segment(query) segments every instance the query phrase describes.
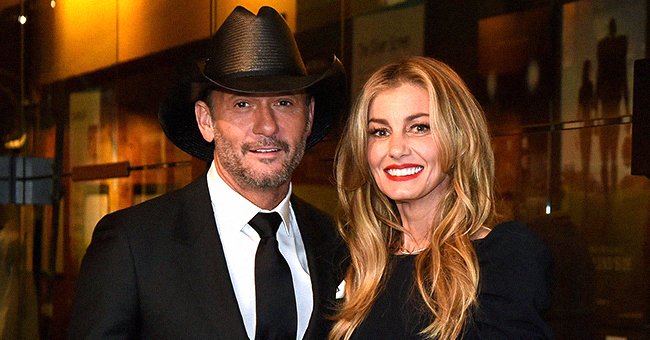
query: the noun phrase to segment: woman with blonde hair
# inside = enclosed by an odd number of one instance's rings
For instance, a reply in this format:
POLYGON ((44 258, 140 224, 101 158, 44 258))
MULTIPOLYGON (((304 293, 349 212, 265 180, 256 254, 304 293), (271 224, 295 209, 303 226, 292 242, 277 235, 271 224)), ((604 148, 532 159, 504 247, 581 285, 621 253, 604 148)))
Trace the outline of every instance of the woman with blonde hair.
POLYGON ((494 159, 485 117, 477 102, 458 75, 444 63, 425 57, 412 57, 403 61, 383 66, 369 78, 356 101, 337 151, 336 162, 337 189, 342 208, 339 228, 350 250, 350 265, 343 283, 345 294, 336 316, 330 339, 453 339, 460 338, 513 339, 552 338, 551 332, 541 316, 549 301, 550 252, 522 223, 510 222, 495 225, 494 190, 494 159))

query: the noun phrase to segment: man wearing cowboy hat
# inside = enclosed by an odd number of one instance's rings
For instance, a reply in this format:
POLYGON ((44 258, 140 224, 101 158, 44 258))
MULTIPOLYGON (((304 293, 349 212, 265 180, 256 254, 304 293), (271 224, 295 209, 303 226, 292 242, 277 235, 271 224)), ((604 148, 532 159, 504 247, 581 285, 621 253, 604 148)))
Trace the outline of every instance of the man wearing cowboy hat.
POLYGON ((164 132, 180 149, 211 163, 208 172, 180 190, 106 216, 98 224, 80 270, 70 328, 69 338, 239 339, 321 339, 326 337, 329 324, 326 318, 336 293, 338 265, 344 255, 333 222, 328 216, 291 194, 291 176, 306 149, 321 140, 344 108, 345 76, 340 62, 335 56, 325 73, 313 75, 307 73, 293 36, 283 18, 272 8, 262 7, 256 16, 241 6, 232 12, 210 41, 211 48, 202 71, 202 91, 198 100, 186 100, 191 86, 186 86, 162 106, 159 115, 164 132))

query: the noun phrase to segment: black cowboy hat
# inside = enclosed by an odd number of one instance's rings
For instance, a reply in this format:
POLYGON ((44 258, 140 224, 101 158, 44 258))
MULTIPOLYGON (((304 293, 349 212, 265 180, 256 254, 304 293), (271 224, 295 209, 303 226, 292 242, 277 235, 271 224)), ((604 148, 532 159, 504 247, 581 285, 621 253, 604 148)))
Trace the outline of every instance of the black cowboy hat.
POLYGON ((314 120, 311 134, 307 140, 307 149, 323 139, 331 126, 337 122, 345 106, 347 92, 346 87, 345 71, 339 59, 334 55, 323 72, 308 74, 297 46, 295 39, 286 22, 278 12, 270 7, 262 7, 256 15, 239 5, 228 17, 210 40, 207 55, 202 65, 193 64, 172 87, 169 94, 163 102, 159 111, 159 118, 162 129, 167 136, 177 147, 194 156, 207 161, 213 159, 214 145, 205 141, 199 131, 194 114, 194 103, 204 89, 212 87, 243 93, 279 93, 305 90, 315 98, 314 120))

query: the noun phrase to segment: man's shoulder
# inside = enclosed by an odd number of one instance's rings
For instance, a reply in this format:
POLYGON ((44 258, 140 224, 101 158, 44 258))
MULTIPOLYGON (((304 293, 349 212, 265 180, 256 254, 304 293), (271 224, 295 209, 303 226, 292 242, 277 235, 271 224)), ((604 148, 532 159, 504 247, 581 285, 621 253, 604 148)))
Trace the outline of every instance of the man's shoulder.
POLYGON ((303 238, 306 242, 316 247, 321 254, 326 257, 331 253, 336 257, 343 254, 342 250, 344 246, 339 234, 337 228, 334 218, 328 213, 316 207, 310 203, 294 195, 291 199, 292 204, 303 238), (317 242, 309 242, 309 240, 317 242))
POLYGON ((326 224, 334 225, 334 221, 332 215, 318 208, 312 204, 301 198, 293 194, 291 198, 291 203, 295 213, 300 217, 306 218, 326 224))
POLYGON ((183 187, 143 202, 108 214, 103 217, 99 224, 112 223, 110 224, 145 225, 163 219, 168 219, 177 214, 184 205, 194 200, 200 200, 201 192, 204 191, 207 193, 207 186, 204 179, 198 178, 183 187))

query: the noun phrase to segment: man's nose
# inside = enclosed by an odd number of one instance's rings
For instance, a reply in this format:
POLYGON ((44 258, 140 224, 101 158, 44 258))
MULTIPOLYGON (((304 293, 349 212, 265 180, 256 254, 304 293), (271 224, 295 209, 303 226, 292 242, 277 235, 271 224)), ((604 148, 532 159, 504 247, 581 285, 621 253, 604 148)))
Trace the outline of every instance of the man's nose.
POLYGON ((278 129, 278 125, 276 121, 276 116, 272 109, 269 105, 260 105, 254 114, 254 118, 253 133, 258 134, 256 135, 270 136, 274 135, 278 129))

